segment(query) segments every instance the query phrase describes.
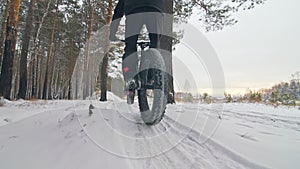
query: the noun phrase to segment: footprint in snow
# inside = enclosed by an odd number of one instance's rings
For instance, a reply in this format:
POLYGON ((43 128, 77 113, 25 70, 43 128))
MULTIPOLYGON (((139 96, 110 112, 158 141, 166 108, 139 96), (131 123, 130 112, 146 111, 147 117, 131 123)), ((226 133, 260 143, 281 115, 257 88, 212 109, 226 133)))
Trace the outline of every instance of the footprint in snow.
POLYGON ((247 139, 253 141, 258 141, 258 140, 249 135, 246 134, 248 133, 242 134, 238 134, 238 133, 236 134, 245 139, 247 139))
POLYGON ((17 136, 13 136, 9 137, 9 139, 17 139, 19 137, 17 136))
POLYGON ((259 133, 266 135, 278 136, 282 136, 280 135, 269 132, 259 131, 259 133))
POLYGON ((6 122, 9 123, 11 120, 7 118, 6 118, 2 120, 6 122))
POLYGON ((240 123, 236 123, 237 125, 249 128, 255 128, 249 125, 240 123))

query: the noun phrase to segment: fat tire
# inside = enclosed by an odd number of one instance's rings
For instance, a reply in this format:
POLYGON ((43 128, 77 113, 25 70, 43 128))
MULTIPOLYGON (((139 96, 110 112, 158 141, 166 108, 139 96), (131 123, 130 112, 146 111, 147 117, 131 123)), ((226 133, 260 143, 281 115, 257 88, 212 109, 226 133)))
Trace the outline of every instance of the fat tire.
POLYGON ((168 90, 168 76, 165 70, 165 65, 163 60, 159 52, 154 49, 149 49, 146 54, 146 57, 142 58, 140 68, 140 77, 142 85, 141 89, 138 92, 138 96, 139 108, 141 113, 141 117, 145 124, 150 125, 154 125, 159 123, 162 119, 165 113, 166 106, 167 102, 168 90), (152 106, 150 109, 149 106, 147 96, 147 89, 143 85, 147 82, 148 74, 151 70, 154 76, 154 86, 153 93, 154 97, 152 106))

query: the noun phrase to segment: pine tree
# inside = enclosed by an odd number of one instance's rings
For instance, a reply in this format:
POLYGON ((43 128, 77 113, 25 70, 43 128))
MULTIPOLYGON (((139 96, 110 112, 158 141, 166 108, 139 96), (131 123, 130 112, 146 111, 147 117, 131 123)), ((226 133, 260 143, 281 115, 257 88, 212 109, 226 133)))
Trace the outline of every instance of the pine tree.
MULTIPOLYGON (((107 73, 109 54, 110 50, 109 41, 109 28, 108 26, 106 27, 105 38, 105 53, 104 57, 102 61, 101 74, 101 94, 100 101, 107 101, 107 83, 108 71, 107 73)), ((108 2, 108 6, 106 18, 106 25, 109 25, 110 25, 112 18, 113 4, 112 0, 107 0, 108 2)))
POLYGON ((17 33, 17 29, 19 17, 20 2, 22 2, 19 0, 11 0, 7 7, 8 7, 8 15, 6 28, 6 32, 5 43, 4 52, 1 70, 0 83, 0 95, 1 95, 8 99, 11 99, 11 91, 13 87, 12 84, 13 72, 14 64, 14 58, 16 54, 17 33))
POLYGON ((20 68, 20 77, 18 97, 19 98, 25 99, 27 88, 27 61, 29 46, 33 25, 32 26, 33 17, 33 13, 35 4, 35 0, 31 0, 27 17, 25 32, 23 35, 22 40, 23 44, 22 45, 21 55, 20 68))
MULTIPOLYGON (((3 14, 4 12, 3 17, 0 21, 1 21, 2 25, 1 29, 0 44, 0 69, 1 71, 2 64, 3 55, 4 49, 4 42, 6 34, 7 16, 8 18, 8 2, 10 1, 6 0, 6 4, 4 3, 1 4, 1 9, 4 9, 3 14)), ((1 75, 1 72, 0 73, 1 75)))

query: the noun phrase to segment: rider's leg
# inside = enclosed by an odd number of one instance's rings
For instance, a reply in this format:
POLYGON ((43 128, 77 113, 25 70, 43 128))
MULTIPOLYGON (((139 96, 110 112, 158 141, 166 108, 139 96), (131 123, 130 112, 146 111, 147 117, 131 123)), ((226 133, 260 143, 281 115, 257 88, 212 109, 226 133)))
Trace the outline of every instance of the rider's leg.
POLYGON ((126 46, 124 50, 125 50, 125 52, 122 59, 122 68, 125 82, 126 81, 130 79, 133 79, 136 74, 137 74, 138 70, 137 71, 138 59, 136 43, 138 38, 138 35, 134 35, 125 39, 125 44, 126 46))
POLYGON ((132 14, 127 16, 126 15, 125 28, 125 52, 123 56, 123 60, 122 64, 124 79, 126 82, 128 79, 132 79, 137 75, 138 69, 137 67, 138 63, 137 47, 136 45, 140 31, 143 25, 143 20, 142 15, 132 14))
POLYGON ((145 24, 149 33, 149 38, 151 43, 150 44, 150 48, 160 48, 160 43, 163 26, 163 14, 160 13, 156 11, 154 11, 146 15, 144 16, 146 16, 145 20, 145 24))
POLYGON ((123 56, 122 63, 122 67, 124 78, 125 83, 124 90, 127 96, 127 103, 129 104, 133 104, 134 102, 135 90, 137 89, 138 85, 137 81, 138 69, 138 62, 137 47, 136 45, 140 31, 142 27, 142 20, 141 18, 136 16, 137 15, 130 15, 126 17, 125 25, 126 23, 125 32, 125 52, 123 56))

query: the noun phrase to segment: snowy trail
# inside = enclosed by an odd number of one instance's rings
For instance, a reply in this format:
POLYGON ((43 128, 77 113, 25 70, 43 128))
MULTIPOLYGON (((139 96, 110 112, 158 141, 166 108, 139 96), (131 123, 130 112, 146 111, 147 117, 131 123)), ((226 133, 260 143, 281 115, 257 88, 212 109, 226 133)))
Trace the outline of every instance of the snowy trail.
MULTIPOLYGON (((118 156, 131 159, 131 165, 135 168, 173 168, 177 169, 186 168, 206 168, 210 169, 215 168, 263 168, 244 159, 211 140, 204 143, 201 141, 200 137, 205 137, 187 127, 177 123, 172 119, 166 116, 163 121, 157 125, 151 127, 144 125, 141 121, 138 111, 131 108, 123 101, 114 99, 113 105, 109 105, 104 109, 94 109, 93 119, 100 120, 101 121, 94 121, 95 126, 90 128, 86 127, 87 134, 98 147, 108 152, 118 156), (105 133, 106 137, 113 138, 119 142, 106 144, 99 136, 99 130, 95 130, 95 128, 101 129, 101 133, 105 133), (115 149, 120 142, 123 149, 115 149)), ((81 124, 90 124, 90 118, 84 118, 83 114, 80 118, 81 124)))
MULTIPOLYGON (((101 115, 92 115, 97 119, 101 119, 102 114, 111 127, 105 132, 103 126, 96 127, 103 131, 86 128, 88 134, 96 144, 98 148, 104 149, 108 152, 118 156, 130 159, 134 168, 173 168, 175 169, 188 168, 262 168, 243 159, 219 145, 211 141, 204 143, 197 141, 199 136, 198 132, 190 131, 185 127, 175 123, 173 120, 167 117, 157 126, 149 128, 149 127, 139 123, 132 123, 122 116, 116 117, 119 112, 98 110, 101 115), (119 143, 111 143, 107 144, 102 142, 101 138, 97 138, 97 135, 102 135, 99 133, 105 133, 105 137, 114 138, 115 142, 117 139, 119 143), (109 120, 113 120, 112 124, 109 120), (125 137, 129 135, 132 137, 125 137), (121 147, 122 149, 117 149, 121 147)), ((95 125, 102 124, 106 125, 108 124, 95 122, 95 125)))
POLYGON ((96 100, 86 101, 68 101, 30 102, 24 101, 11 103, 4 107, 0 108, 0 119, 2 123, 0 127, 0 168, 11 169, 20 168, 37 169, 41 168, 46 169, 77 169, 85 168, 92 169, 101 168, 112 169, 116 168, 133 169, 137 168, 146 169, 158 169, 162 168, 179 169, 184 168, 189 169, 206 168, 210 169, 221 168, 265 168, 259 164, 265 165, 271 168, 293 168, 299 164, 297 158, 300 137, 299 130, 300 118, 298 110, 294 109, 289 110, 285 109, 243 104, 239 105, 230 104, 225 106, 223 112, 223 119, 213 136, 208 138, 206 132, 212 131, 219 121, 217 116, 220 111, 218 106, 190 104, 169 105, 167 115, 158 125, 150 127, 143 124, 136 104, 132 106, 128 106, 125 101, 109 93, 109 102, 102 103, 96 100), (91 102, 94 106, 93 113, 90 117, 88 108, 91 102), (12 119, 8 122, 2 120, 4 119, 12 119), (201 115, 196 116, 197 112, 201 115))

